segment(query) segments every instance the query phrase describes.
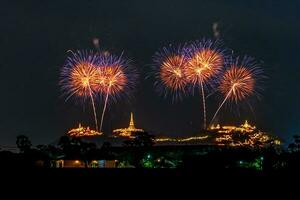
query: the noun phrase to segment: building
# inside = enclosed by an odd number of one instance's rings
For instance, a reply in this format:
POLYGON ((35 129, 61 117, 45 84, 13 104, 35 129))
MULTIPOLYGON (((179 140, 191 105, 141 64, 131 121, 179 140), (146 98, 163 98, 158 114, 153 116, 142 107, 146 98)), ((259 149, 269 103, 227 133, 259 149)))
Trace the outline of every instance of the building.
POLYGON ((69 131, 68 131, 67 135, 71 137, 82 137, 99 136, 101 135, 104 134, 91 129, 88 127, 84 128, 86 127, 81 126, 80 122, 78 128, 72 129, 69 131))
MULTIPOLYGON (((61 159, 57 160, 53 160, 51 166, 53 168, 116 168, 117 166, 118 161, 116 160, 97 160, 87 161, 87 163, 86 163, 82 160, 70 160, 61 159)), ((43 165, 44 161, 40 160, 42 161, 36 162, 36 166, 39 167, 43 167, 43 165)))
POLYGON ((194 136, 184 137, 156 137, 155 139, 156 145, 181 145, 179 144, 188 145, 203 145, 203 144, 207 145, 228 146, 240 146, 261 147, 269 145, 281 145, 280 139, 273 135, 263 131, 258 130, 255 126, 251 124, 246 120, 244 123, 238 126, 230 125, 223 125, 225 126, 219 124, 210 126, 207 131, 200 134, 194 136))
POLYGON ((242 124, 239 126, 220 126, 219 124, 215 125, 211 125, 213 126, 209 127, 209 130, 217 131, 219 133, 230 133, 235 132, 250 133, 254 132, 256 130, 256 126, 253 126, 249 124, 247 120, 245 120, 244 124, 242 124))
POLYGON ((118 129, 113 130, 113 132, 115 135, 116 136, 127 137, 132 138, 134 133, 139 132, 144 132, 144 130, 143 129, 139 129, 135 127, 133 116, 133 114, 131 111, 131 115, 129 124, 128 128, 124 128, 118 129))
POLYGON ((209 129, 209 130, 217 133, 215 137, 215 142, 219 145, 240 146, 263 146, 267 144, 271 144, 280 145, 281 141, 275 137, 265 132, 263 132, 259 130, 257 130, 256 126, 250 125, 247 120, 244 123, 239 126, 220 126, 219 124, 215 126, 213 124, 209 129))

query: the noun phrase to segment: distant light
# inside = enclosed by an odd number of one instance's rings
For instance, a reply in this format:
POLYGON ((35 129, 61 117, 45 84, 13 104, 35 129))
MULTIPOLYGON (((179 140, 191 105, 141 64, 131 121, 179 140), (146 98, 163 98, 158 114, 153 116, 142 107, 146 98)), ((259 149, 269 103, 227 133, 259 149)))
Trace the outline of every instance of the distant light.
POLYGON ((263 156, 259 159, 264 160, 264 157, 263 156))
POLYGON ((151 157, 150 153, 149 155, 148 153, 147 158, 150 159, 151 157))
POLYGON ((99 136, 103 134, 102 132, 98 132, 89 128, 90 127, 83 127, 80 122, 78 128, 70 129, 72 130, 68 131, 67 135, 73 137, 80 137, 95 136, 99 136))
POLYGON ((78 164, 81 162, 79 160, 75 160, 75 163, 78 164))
POLYGON ((243 161, 239 161, 240 164, 243 164, 243 161))

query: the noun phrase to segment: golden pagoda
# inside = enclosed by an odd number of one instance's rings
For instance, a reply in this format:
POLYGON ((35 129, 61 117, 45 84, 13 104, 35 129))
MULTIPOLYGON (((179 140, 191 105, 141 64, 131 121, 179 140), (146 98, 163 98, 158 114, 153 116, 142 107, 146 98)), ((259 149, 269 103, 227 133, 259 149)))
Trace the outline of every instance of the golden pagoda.
POLYGON ((94 130, 92 130, 88 127, 84 128, 86 127, 81 126, 81 124, 80 122, 78 128, 70 129, 72 130, 68 131, 67 135, 71 137, 82 137, 99 136, 103 134, 101 133, 100 133, 94 130))
POLYGON ((135 128, 133 116, 133 114, 131 111, 131 115, 129 124, 128 128, 124 128, 118 129, 113 130, 113 133, 117 134, 118 136, 127 137, 131 137, 129 138, 133 137, 133 133, 138 132, 144 132, 144 130, 142 129, 135 128))

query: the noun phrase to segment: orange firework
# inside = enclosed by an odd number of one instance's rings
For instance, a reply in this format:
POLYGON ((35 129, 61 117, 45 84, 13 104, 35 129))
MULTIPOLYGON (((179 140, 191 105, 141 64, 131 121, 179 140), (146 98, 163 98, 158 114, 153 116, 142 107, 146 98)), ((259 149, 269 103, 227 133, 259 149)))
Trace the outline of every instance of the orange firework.
POLYGON ((199 85, 201 92, 202 96, 203 110, 203 128, 206 129, 206 108, 204 86, 208 84, 211 79, 218 74, 222 70, 224 63, 223 51, 218 48, 219 43, 211 40, 207 40, 203 39, 202 41, 198 41, 192 44, 190 48, 188 53, 189 59, 187 63, 186 74, 187 79, 194 87, 199 85))
POLYGON ((223 56, 217 51, 210 49, 200 49, 200 50, 192 54, 194 55, 189 59, 187 66, 186 74, 189 81, 190 82, 195 85, 199 84, 203 84, 203 83, 217 74, 221 71, 224 63, 223 58, 223 56))
POLYGON ((96 81, 97 79, 98 73, 95 67, 95 63, 97 59, 96 55, 92 52, 84 51, 79 51, 75 52, 75 53, 71 51, 73 56, 68 57, 67 61, 61 72, 61 79, 60 83, 62 87, 63 92, 68 96, 66 100, 73 96, 77 97, 84 100, 90 97, 92 105, 94 114, 95 122, 96 129, 98 129, 97 117, 95 108, 94 97, 95 90, 94 89, 97 85, 96 81))
POLYGON ((114 96, 115 95, 122 91, 125 87, 127 83, 127 79, 125 74, 122 69, 121 66, 115 65, 117 66, 110 66, 100 67, 97 69, 98 73, 97 80, 95 81, 99 84, 96 85, 96 90, 105 95, 106 94, 114 96))
POLYGON ((226 71, 220 82, 219 90, 229 101, 233 101, 237 102, 242 100, 246 98, 254 93, 254 89, 255 81, 251 72, 251 71, 244 67, 232 66, 231 67, 231 68, 226 71))
POLYGON ((137 74, 136 74, 135 70, 130 68, 129 60, 123 59, 120 55, 120 57, 113 55, 105 55, 100 57, 97 66, 97 70, 98 74, 96 82, 97 82, 96 91, 98 91, 103 98, 104 96, 104 105, 102 113, 100 127, 100 132, 102 129, 103 121, 109 97, 113 99, 117 99, 120 95, 124 94, 128 94, 133 88, 134 82, 135 84, 137 74))
POLYGON ((93 93, 92 89, 96 87, 97 83, 96 82, 98 73, 97 72, 96 68, 90 63, 86 62, 81 62, 83 63, 79 63, 72 68, 70 72, 70 90, 76 95, 82 97, 90 96, 91 91, 93 93))
POLYGON ((172 56, 166 57, 165 61, 161 64, 160 72, 159 74, 162 81, 165 85, 175 91, 180 90, 184 90, 187 84, 186 75, 185 77, 186 63, 186 58, 182 55, 174 55, 172 56))
POLYGON ((167 49, 166 46, 156 53, 153 59, 154 63, 156 81, 155 84, 159 92, 166 96, 170 93, 172 96, 173 100, 177 99, 181 99, 182 95, 186 95, 187 91, 188 82, 186 78, 186 72, 185 74, 186 69, 187 59, 185 55, 184 56, 184 51, 183 47, 179 46, 180 47, 174 47, 170 45, 167 49))
POLYGON ((246 56, 241 60, 238 58, 231 61, 230 68, 226 70, 224 74, 221 78, 219 88, 220 93, 224 96, 224 100, 220 105, 213 117, 210 124, 211 124, 226 101, 234 102, 237 103, 241 101, 245 100, 251 96, 257 94, 258 87, 257 84, 262 78, 264 78, 262 70, 258 66, 254 59, 246 56))

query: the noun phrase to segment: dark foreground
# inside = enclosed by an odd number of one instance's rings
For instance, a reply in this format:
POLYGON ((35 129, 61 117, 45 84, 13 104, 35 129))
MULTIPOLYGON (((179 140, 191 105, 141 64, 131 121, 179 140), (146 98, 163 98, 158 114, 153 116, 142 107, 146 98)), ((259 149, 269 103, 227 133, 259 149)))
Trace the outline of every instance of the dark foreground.
POLYGON ((300 169, 296 171, 285 170, 273 172, 265 172, 253 170, 243 169, 235 169, 221 170, 215 171, 207 169, 206 170, 200 169, 122 169, 118 168, 110 169, 95 169, 75 168, 69 169, 65 168, 59 169, 46 169, 42 168, 28 169, 23 169, 12 168, 8 169, 1 169, 1 177, 8 177, 29 178, 43 179, 45 178, 54 180, 59 178, 70 179, 74 178, 77 179, 97 179, 101 180, 118 179, 141 179, 148 178, 146 179, 167 178, 215 178, 219 177, 228 178, 250 178, 248 179, 256 178, 260 179, 285 178, 295 178, 300 177, 300 169))
MULTIPOLYGON (((203 194, 227 196, 231 197, 233 192, 236 196, 238 192, 249 193, 254 196, 259 191, 274 195, 276 191, 282 193, 286 186, 289 190, 299 186, 292 180, 299 180, 300 171, 278 171, 270 173, 252 170, 243 169, 227 170, 220 170, 216 171, 207 169, 162 169, 105 169, 77 168, 69 169, 65 168, 59 169, 51 168, 47 169, 43 168, 28 169, 12 168, 0 170, 1 182, 8 186, 12 186, 23 189, 27 191, 33 191, 33 195, 37 191, 41 191, 54 194, 59 190, 69 195, 69 191, 73 195, 85 194, 84 191, 88 194, 109 194, 109 196, 121 195, 132 195, 136 196, 141 191, 148 196, 147 192, 155 197, 162 192, 169 195, 174 195, 183 194, 181 195, 203 194)), ((192 197, 184 199, 191 199, 192 197)))

